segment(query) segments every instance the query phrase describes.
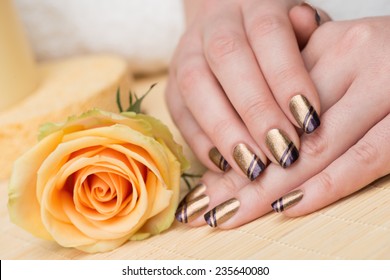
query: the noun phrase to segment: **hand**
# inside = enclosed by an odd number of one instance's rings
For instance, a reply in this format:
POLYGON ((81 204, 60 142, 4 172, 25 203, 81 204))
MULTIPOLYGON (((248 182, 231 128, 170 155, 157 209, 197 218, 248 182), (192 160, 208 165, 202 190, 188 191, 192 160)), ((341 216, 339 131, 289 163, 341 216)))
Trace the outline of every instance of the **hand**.
POLYGON ((301 1, 295 0, 226 0, 191 1, 200 6, 190 17, 187 29, 178 46, 172 62, 166 94, 167 102, 173 118, 189 145, 200 160, 208 168, 215 171, 221 170, 225 171, 231 166, 236 171, 252 180, 256 179, 265 168, 268 158, 284 167, 290 166, 298 158, 299 138, 294 125, 302 127, 305 132, 311 133, 320 125, 319 116, 320 104, 316 90, 302 60, 295 32, 301 45, 308 39, 299 29, 314 30, 318 25, 318 15, 314 9, 308 6, 298 6, 303 8, 303 13, 309 14, 310 21, 302 21, 303 17, 292 17, 297 23, 291 24, 289 14, 301 1))
POLYGON ((208 172, 202 179, 204 185, 200 185, 184 199, 177 213, 178 220, 187 221, 192 225, 200 225, 205 223, 204 218, 197 215, 206 211, 205 217, 209 225, 224 228, 233 228, 258 218, 273 209, 278 212, 284 211, 286 215, 295 217, 313 212, 359 190, 368 184, 390 172, 390 100, 389 96, 390 86, 388 75, 390 68, 390 30, 386 27, 390 26, 390 16, 342 22, 330 22, 323 25, 314 32, 302 55, 312 78, 318 89, 323 110, 321 127, 311 135, 303 135, 301 139, 301 156, 297 163, 286 171, 271 163, 259 181, 248 184, 239 176, 233 172, 228 172, 224 175, 208 172))

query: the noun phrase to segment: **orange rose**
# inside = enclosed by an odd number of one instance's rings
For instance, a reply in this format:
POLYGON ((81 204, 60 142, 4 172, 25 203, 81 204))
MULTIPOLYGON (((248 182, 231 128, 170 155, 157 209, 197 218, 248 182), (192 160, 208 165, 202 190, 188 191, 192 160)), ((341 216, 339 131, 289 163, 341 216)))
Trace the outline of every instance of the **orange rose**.
POLYGON ((181 171, 187 167, 187 163, 182 153, 181 147, 175 143, 167 127, 153 117, 129 112, 115 114, 93 109, 79 117, 71 118, 63 124, 48 124, 42 127, 39 142, 29 151, 18 159, 15 163, 9 186, 9 213, 13 222, 38 237, 54 240, 64 247, 75 247, 86 252, 100 252, 114 249, 128 240, 142 239, 168 229, 174 220, 174 213, 178 203, 181 171))

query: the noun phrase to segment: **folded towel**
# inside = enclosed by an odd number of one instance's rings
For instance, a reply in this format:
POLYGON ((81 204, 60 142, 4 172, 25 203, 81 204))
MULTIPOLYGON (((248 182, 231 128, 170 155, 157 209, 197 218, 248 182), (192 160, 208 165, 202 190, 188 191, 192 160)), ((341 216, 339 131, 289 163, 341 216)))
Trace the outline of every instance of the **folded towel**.
MULTIPOLYGON (((127 58, 134 72, 143 72, 158 71, 165 68, 169 62, 180 36, 184 29, 184 14, 181 0, 69 0, 65 1, 45 0, 15 0, 20 16, 26 28, 27 34, 38 60, 44 60, 86 53, 113 53, 121 55, 127 58)), ((378 15, 390 14, 390 0, 311 0, 310 3, 324 9, 336 20, 378 15)))
POLYGON ((181 0, 69 0, 65 1, 45 0, 15 0, 15 3, 33 49, 39 61, 89 53, 114 53, 126 57, 135 72, 141 72, 158 71, 166 67, 173 53, 175 47, 184 28, 184 14, 181 0))

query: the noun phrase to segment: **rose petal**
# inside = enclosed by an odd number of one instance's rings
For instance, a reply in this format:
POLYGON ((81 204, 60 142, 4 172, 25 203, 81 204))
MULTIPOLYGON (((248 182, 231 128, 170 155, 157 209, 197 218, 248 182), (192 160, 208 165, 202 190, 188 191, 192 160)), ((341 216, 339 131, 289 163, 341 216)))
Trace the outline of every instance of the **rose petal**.
MULTIPOLYGON (((168 180, 169 172, 169 162, 164 150, 159 142, 154 139, 154 138, 146 136, 139 132, 131 129, 124 125, 119 124, 108 127, 102 127, 85 130, 72 133, 64 136, 64 141, 69 141, 92 136, 105 138, 113 140, 115 139, 117 143, 113 141, 111 144, 119 144, 123 145, 132 144, 141 148, 145 151, 147 151, 148 157, 152 159, 152 161, 161 175, 165 181, 168 180)), ((147 167, 151 168, 150 166, 147 167)))
POLYGON ((40 142, 30 150, 20 157, 14 164, 14 171, 10 179, 8 193, 9 200, 8 202, 8 206, 10 217, 13 222, 36 236, 47 239, 52 239, 50 235, 45 228, 40 217, 40 206, 37 199, 35 186, 37 169, 45 159, 58 144, 62 140, 63 133, 60 131, 50 135, 40 142))
POLYGON ((64 142, 58 145, 55 150, 51 152, 43 162, 38 171, 37 182, 36 186, 37 192, 37 196, 39 202, 40 200, 46 184, 49 179, 52 175, 57 173, 70 157, 72 153, 85 148, 93 146, 102 146, 106 144, 115 143, 119 143, 116 140, 103 137, 88 136, 76 139, 72 141, 64 142))
MULTIPOLYGON (((123 174, 127 173, 129 179, 132 184, 137 185, 137 176, 130 171, 125 164, 120 161, 115 162, 107 166, 105 162, 111 159, 100 156, 95 156, 91 158, 76 158, 64 165, 56 175, 49 182, 45 187, 44 193, 42 197, 42 203, 44 208, 55 218, 65 222, 70 222, 68 216, 64 213, 61 200, 62 199, 60 193, 65 190, 63 185, 66 181, 66 178, 75 173, 79 170, 83 170, 84 178, 80 176, 76 178, 83 180, 88 176, 97 172, 103 172, 110 168, 110 172, 116 172, 119 174, 123 174), (93 166, 95 165, 93 170, 89 170, 84 168, 93 166)), ((137 189, 133 194, 133 200, 137 201, 137 189)), ((88 216, 87 214, 91 214, 84 211, 82 213, 88 216)), ((76 182, 71 182, 75 185, 80 184, 76 182)), ((75 200, 77 208, 77 195, 75 200)), ((110 217, 104 217, 100 219, 106 219, 110 217)), ((91 209, 94 206, 90 205, 91 209)))
POLYGON ((149 219, 141 229, 130 240, 136 240, 142 238, 142 235, 146 233, 157 234, 169 228, 174 220, 174 214, 176 210, 179 201, 180 175, 180 164, 176 158, 162 142, 163 147, 166 149, 166 153, 169 159, 170 163, 170 179, 168 182, 172 189, 172 196, 169 204, 167 208, 155 216, 149 219))
MULTIPOLYGON (((141 120, 149 124, 151 128, 151 134, 157 139, 161 139, 179 162, 181 170, 185 170, 189 167, 189 163, 184 156, 182 146, 175 142, 173 136, 167 126, 157 119, 149 115, 139 114, 133 116, 128 116, 140 120, 141 120)), ((121 114, 126 116, 129 112, 124 112, 121 114)))
POLYGON ((106 252, 114 249, 120 246, 124 243, 129 240, 129 235, 118 239, 110 240, 104 240, 96 241, 90 244, 81 246, 77 246, 77 249, 84 251, 88 253, 106 252))

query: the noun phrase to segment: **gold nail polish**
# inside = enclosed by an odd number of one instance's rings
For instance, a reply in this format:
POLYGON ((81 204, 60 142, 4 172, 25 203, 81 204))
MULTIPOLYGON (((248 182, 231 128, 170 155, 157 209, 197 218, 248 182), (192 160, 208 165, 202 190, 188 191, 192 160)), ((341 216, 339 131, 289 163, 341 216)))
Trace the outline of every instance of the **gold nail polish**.
POLYGON ((212 161, 219 169, 223 171, 227 171, 229 167, 230 167, 228 163, 225 159, 220 153, 217 148, 213 147, 209 152, 209 157, 212 161))
POLYGON ((245 175, 252 181, 256 179, 265 168, 264 164, 257 155, 256 155, 244 144, 239 144, 234 148, 233 152, 233 156, 236 162, 245 175))
POLYGON ((185 223, 187 223, 199 216, 208 206, 209 202, 209 197, 206 195, 202 195, 188 202, 183 203, 181 207, 178 208, 175 214, 176 219, 180 222, 185 223))
POLYGON ((303 197, 303 191, 301 190, 296 190, 289 193, 272 203, 272 208, 273 208, 275 212, 281 212, 293 206, 299 202, 303 197))
POLYGON ((199 183, 190 190, 182 200, 179 205, 179 208, 183 203, 188 202, 197 198, 205 193, 206 189, 206 185, 202 184, 204 183, 199 183))
POLYGON ((316 128, 320 126, 320 120, 318 115, 314 108, 306 98, 302 95, 297 95, 290 99, 289 107, 295 119, 298 123, 301 128, 307 133, 312 133, 316 128))
POLYGON ((297 149, 293 143, 281 130, 277 129, 271 129, 267 134, 266 139, 266 143, 274 157, 279 163, 283 168, 289 167, 293 163, 298 159, 299 153, 297 149))
POLYGON ((210 211, 205 214, 204 217, 207 223, 212 227, 216 227, 230 219, 238 210, 240 203, 237 199, 233 198, 217 206, 210 211))

